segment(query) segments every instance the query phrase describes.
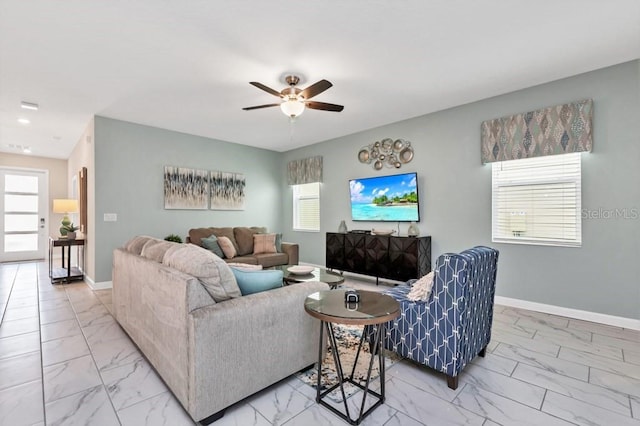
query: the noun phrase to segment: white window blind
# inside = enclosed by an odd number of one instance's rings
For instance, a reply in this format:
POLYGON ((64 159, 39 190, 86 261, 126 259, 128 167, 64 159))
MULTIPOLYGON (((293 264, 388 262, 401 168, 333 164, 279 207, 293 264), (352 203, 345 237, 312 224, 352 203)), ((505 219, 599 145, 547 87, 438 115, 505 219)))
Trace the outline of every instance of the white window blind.
POLYGON ((492 234, 494 242, 565 246, 577 247, 581 245, 581 162, 580 153, 574 153, 492 163, 492 234))
POLYGON ((304 184, 293 185, 293 226, 294 230, 309 231, 320 231, 320 182, 304 184))

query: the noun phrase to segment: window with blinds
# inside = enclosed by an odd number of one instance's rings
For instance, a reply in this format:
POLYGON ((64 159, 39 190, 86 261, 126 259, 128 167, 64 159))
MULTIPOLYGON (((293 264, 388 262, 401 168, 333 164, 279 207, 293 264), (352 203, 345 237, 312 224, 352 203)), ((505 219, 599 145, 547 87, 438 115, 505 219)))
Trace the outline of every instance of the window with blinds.
POLYGON ((580 153, 574 153, 492 163, 492 242, 564 246, 577 247, 581 246, 581 162, 580 153))
POLYGON ((294 230, 305 231, 320 231, 320 182, 304 184, 293 185, 293 226, 294 230))

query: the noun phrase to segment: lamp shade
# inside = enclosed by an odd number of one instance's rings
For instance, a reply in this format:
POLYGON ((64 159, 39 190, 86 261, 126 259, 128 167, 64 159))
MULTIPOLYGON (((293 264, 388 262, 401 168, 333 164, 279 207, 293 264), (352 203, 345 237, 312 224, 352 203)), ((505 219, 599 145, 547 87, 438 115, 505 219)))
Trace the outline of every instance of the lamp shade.
POLYGON ((53 199, 53 213, 60 213, 65 214, 78 212, 78 201, 74 199, 53 199))

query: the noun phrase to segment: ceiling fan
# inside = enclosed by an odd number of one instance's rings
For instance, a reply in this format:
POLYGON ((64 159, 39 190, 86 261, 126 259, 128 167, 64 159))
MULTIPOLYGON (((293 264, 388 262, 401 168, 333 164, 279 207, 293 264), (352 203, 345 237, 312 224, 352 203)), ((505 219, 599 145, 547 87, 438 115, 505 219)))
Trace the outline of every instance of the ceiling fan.
POLYGON ((283 113, 293 119, 304 113, 305 107, 312 109, 339 112, 343 110, 344 106, 334 104, 312 101, 310 99, 332 87, 332 83, 324 79, 319 81, 304 89, 300 89, 296 87, 300 80, 299 76, 289 75, 285 79, 289 86, 280 92, 270 88, 258 82, 250 82, 250 84, 264 91, 282 99, 282 102, 242 108, 246 111, 270 107, 280 106, 283 113))

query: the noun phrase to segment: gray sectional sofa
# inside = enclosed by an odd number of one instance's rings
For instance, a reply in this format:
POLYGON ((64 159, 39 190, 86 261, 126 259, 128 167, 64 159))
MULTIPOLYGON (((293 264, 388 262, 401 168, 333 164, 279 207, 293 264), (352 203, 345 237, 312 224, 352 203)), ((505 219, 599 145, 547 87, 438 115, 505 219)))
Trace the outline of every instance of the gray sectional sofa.
POLYGON ((304 312, 304 299, 312 293, 330 288, 325 284, 317 282, 301 283, 245 296, 241 296, 228 265, 210 252, 191 244, 177 244, 146 237, 136 237, 113 253, 113 302, 114 316, 156 370, 194 421, 208 423, 219 418, 227 407, 312 364, 317 360, 320 323, 304 312))

